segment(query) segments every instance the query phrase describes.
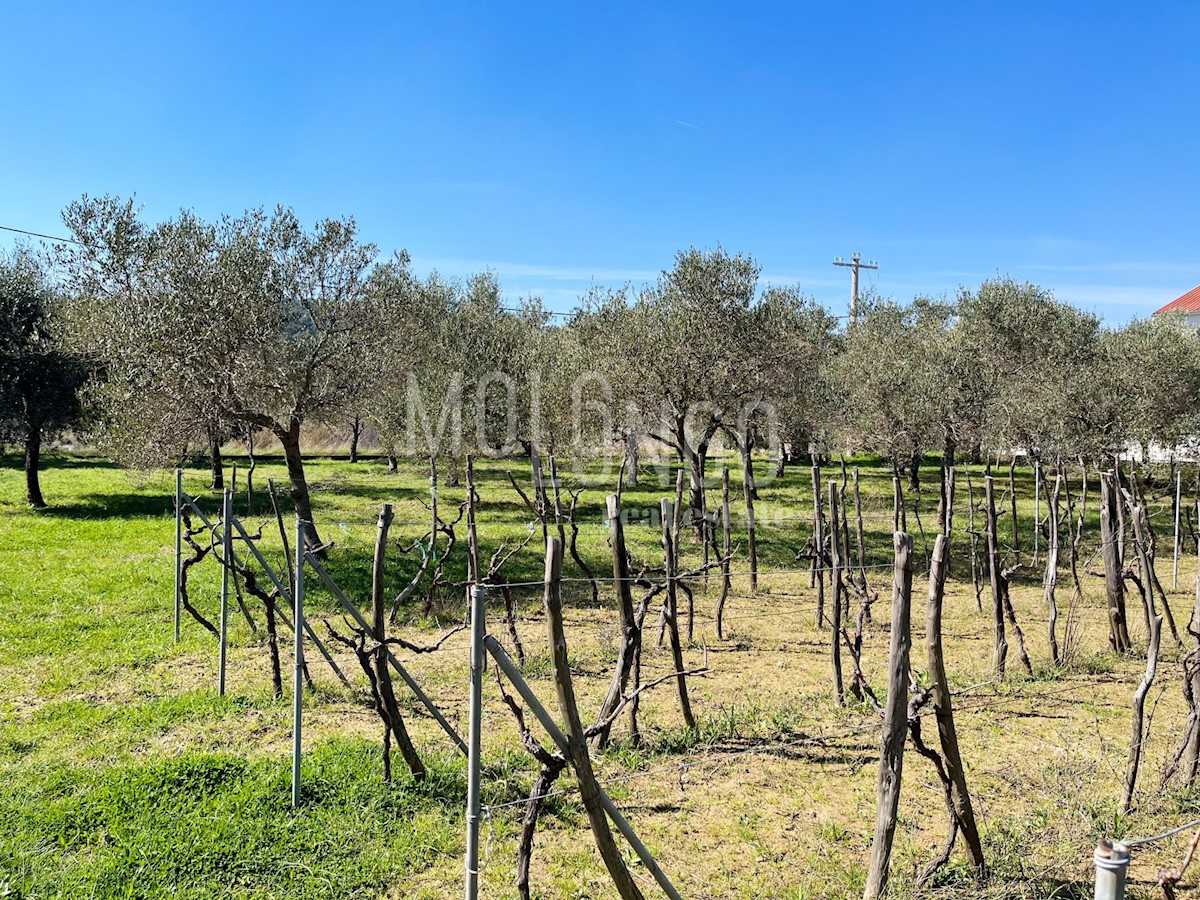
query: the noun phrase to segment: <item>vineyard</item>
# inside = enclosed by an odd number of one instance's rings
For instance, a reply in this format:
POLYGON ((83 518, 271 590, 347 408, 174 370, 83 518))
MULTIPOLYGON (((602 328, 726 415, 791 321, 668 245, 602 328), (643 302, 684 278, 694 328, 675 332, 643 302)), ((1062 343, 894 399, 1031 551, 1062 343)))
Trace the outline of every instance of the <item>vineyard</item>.
MULTIPOLYGON (((188 603, 175 644, 171 620, 174 479, 166 471, 136 479, 96 457, 53 455, 43 477, 60 501, 42 513, 7 505, 0 520, 0 693, 3 697, 0 880, 11 896, 293 896, 445 897, 462 893, 469 771, 457 744, 398 677, 381 713, 371 595, 386 596, 385 645, 459 736, 468 737, 471 662, 466 586, 481 583, 490 636, 561 725, 560 665, 546 636, 559 606, 569 672, 594 783, 611 799, 681 897, 837 897, 861 895, 877 874, 880 768, 890 707, 903 685, 899 747, 907 745, 889 856, 883 868, 889 896, 1090 897, 1093 849, 1100 840, 1158 833, 1195 817, 1187 758, 1195 568, 1194 472, 1183 471, 1178 576, 1172 571, 1176 481, 1168 471, 1126 466, 1119 521, 1101 522, 1101 477, 1076 466, 1036 474, 1028 464, 956 467, 940 633, 961 761, 978 835, 977 852, 963 833, 939 866, 951 832, 926 654, 929 577, 943 521, 937 459, 925 464, 921 491, 907 491, 890 467, 866 457, 796 468, 757 489, 753 565, 739 460, 710 459, 733 472, 709 486, 711 531, 693 529, 675 472, 646 477, 619 495, 628 575, 615 581, 610 484, 556 480, 521 459, 476 462, 472 505, 464 484, 432 486, 422 467, 311 460, 312 501, 324 529, 321 567, 367 621, 355 623, 313 569, 305 579, 305 610, 333 665, 307 641, 299 802, 291 806, 292 691, 287 599, 271 598, 278 625, 266 626, 271 580, 248 547, 285 583, 294 518, 279 527, 266 481, 286 478, 282 459, 259 458, 252 496, 235 474, 230 509, 247 531, 222 552, 222 498, 201 468, 184 471, 183 489, 214 527, 189 514, 183 547, 188 603), (911 536, 911 684, 890 678, 895 655, 896 530, 911 536), (1119 540, 1129 647, 1114 651, 1104 551, 1119 540), (997 671, 995 606, 989 581, 988 536, 993 535, 1009 599, 1007 667, 997 671), (629 638, 621 610, 628 599, 636 615, 639 671, 611 697, 629 638), (228 649, 221 696, 217 634, 221 577, 229 578, 228 649), (1052 649, 1045 571, 1056 533, 1057 618, 1052 649), (1142 701, 1135 781, 1126 791, 1137 692, 1142 701), (1148 688, 1145 678, 1149 620, 1162 644, 1148 688), (562 524, 561 568, 547 568, 544 534, 555 544, 562 524), (1143 584, 1163 625, 1143 614, 1143 584), (997 523, 989 528, 985 484, 992 489, 997 523), (380 553, 381 502, 392 507, 380 553)), ((614 896, 613 861, 601 856, 575 760, 563 759, 499 665, 489 664, 482 680, 479 896, 614 896), (534 797, 537 828, 525 829, 534 797)), ((1159 868, 1178 865, 1190 835, 1185 833, 1134 851, 1130 893, 1158 894, 1159 868)), ((661 896, 652 873, 618 835, 616 862, 641 896, 661 896)))

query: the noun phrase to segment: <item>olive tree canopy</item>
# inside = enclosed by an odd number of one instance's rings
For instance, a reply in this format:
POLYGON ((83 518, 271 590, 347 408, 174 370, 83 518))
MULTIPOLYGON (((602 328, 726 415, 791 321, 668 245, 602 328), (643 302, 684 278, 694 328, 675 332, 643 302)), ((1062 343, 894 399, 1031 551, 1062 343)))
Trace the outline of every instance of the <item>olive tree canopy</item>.
POLYGON ((45 268, 30 251, 21 247, 9 256, 0 256, 0 441, 17 440, 24 446, 27 501, 34 507, 46 506, 40 484, 40 458, 43 441, 78 421, 80 414, 79 392, 86 379, 86 369, 81 359, 63 346, 59 297, 46 276, 45 268))
POLYGON ((118 458, 140 465, 167 464, 206 427, 218 422, 268 429, 283 445, 297 515, 309 524, 311 541, 318 546, 300 444, 300 428, 307 421, 337 417, 356 389, 375 335, 371 276, 376 247, 359 242, 353 220, 323 220, 307 231, 290 209, 258 210, 208 223, 188 210, 158 225, 146 224, 131 201, 85 196, 64 211, 64 219, 77 244, 62 252, 72 287, 84 300, 84 312, 75 319, 80 338, 102 367, 105 378, 96 393, 107 424, 106 443, 118 458))

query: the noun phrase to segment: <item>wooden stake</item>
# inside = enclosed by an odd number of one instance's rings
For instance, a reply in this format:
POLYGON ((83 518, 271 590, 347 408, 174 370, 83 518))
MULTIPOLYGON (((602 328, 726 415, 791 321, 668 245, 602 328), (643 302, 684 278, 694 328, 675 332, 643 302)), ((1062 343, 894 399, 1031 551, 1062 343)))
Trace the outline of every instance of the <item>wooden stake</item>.
POLYGON ((856 525, 857 561, 860 572, 860 576, 864 593, 868 591, 868 586, 866 570, 866 558, 864 524, 860 488, 860 476, 859 469, 856 465, 853 470, 853 488, 856 519, 856 525))
MULTIPOLYGON (((811 482, 813 498, 813 518, 812 557, 810 563, 810 588, 817 588, 817 571, 821 565, 821 549, 822 545, 820 531, 820 466, 814 463, 811 469, 811 482)), ((823 605, 823 594, 819 602, 819 623, 821 619, 820 611, 823 605)))
POLYGON ((721 591, 717 603, 715 616, 718 639, 724 640, 724 610, 731 586, 730 562, 731 548, 730 484, 728 466, 723 466, 721 475, 722 493, 721 519, 722 533, 721 591))
POLYGON ((747 548, 750 570, 750 593, 756 592, 758 587, 758 563, 756 537, 756 528, 754 504, 754 487, 751 457, 746 453, 743 462, 743 490, 747 521, 747 548))
POLYGON ((1020 563, 1020 550, 1019 529, 1017 507, 1017 497, 1015 483, 1016 455, 1010 459, 1009 474, 1009 485, 1012 537, 1012 548, 1015 562, 1020 563))
POLYGON ((841 631, 843 608, 845 604, 842 574, 841 542, 838 532, 837 524, 840 520, 838 487, 835 481, 829 481, 829 502, 830 518, 834 528, 831 545, 831 564, 830 581, 832 590, 831 637, 831 658, 834 693, 839 706, 845 706, 845 695, 840 650, 841 631))
POLYGON ((407 730, 394 693, 389 667, 386 624, 385 577, 386 553, 389 529, 393 519, 393 507, 386 503, 381 506, 378 521, 372 571, 372 612, 373 620, 371 634, 377 646, 374 652, 375 679, 384 715, 385 736, 384 751, 385 779, 390 780, 390 741, 394 739, 414 778, 419 781, 426 776, 426 769, 415 749, 407 730))
POLYGON ((667 585, 665 607, 665 622, 670 642, 673 662, 675 668, 681 711, 686 727, 695 728, 695 721, 689 699, 678 623, 677 572, 677 553, 675 545, 677 530, 671 526, 678 518, 672 501, 663 498, 660 505, 662 524, 662 541, 667 585))
POLYGON ((820 479, 821 475, 819 466, 815 465, 812 468, 812 479, 814 503, 813 534, 813 555, 811 573, 815 575, 815 584, 817 592, 817 619, 818 627, 826 623, 825 606, 825 570, 826 566, 825 545, 825 523, 822 505, 820 479))
POLYGON ((970 536, 970 558, 972 581, 978 610, 982 613, 982 579, 979 555, 980 539, 976 525, 976 507, 973 490, 973 483, 968 469, 967 477, 968 493, 968 529, 970 536))
POLYGON ((906 743, 910 638, 910 617, 913 541, 910 535, 897 531, 894 536, 894 567, 891 633, 889 656, 889 682, 885 708, 878 780, 876 824, 863 896, 865 900, 877 900, 883 893, 888 879, 888 868, 896 826, 901 786, 904 748, 906 743))
POLYGON ((1058 612, 1055 593, 1056 589, 1059 554, 1059 517, 1058 504, 1062 478, 1061 474, 1056 475, 1053 491, 1048 500, 1048 543, 1044 581, 1044 596, 1048 610, 1048 637, 1052 663, 1056 666, 1060 665, 1061 661, 1056 631, 1058 612))
POLYGON ((955 816, 967 846, 972 865, 982 874, 985 864, 980 836, 975 819, 958 742, 953 715, 951 692, 946 674, 942 640, 942 612, 945 584, 948 573, 949 541, 948 536, 942 535, 935 540, 930 572, 930 584, 926 625, 926 653, 932 691, 931 695, 938 727, 939 737, 948 773, 952 783, 951 798, 955 816))
MULTIPOLYGON (((619 706, 625 693, 635 661, 641 650, 641 630, 638 625, 636 612, 634 608, 629 560, 625 542, 621 509, 617 495, 609 495, 606 500, 610 543, 612 551, 614 588, 618 601, 619 626, 622 640, 612 681, 597 718, 601 722, 606 721, 619 706)), ((611 723, 601 729, 593 739, 593 746, 600 749, 607 745, 611 728, 611 723)))
POLYGON ((994 642, 993 673, 995 678, 1001 679, 1005 678, 1008 647, 1005 629, 1002 577, 997 537, 997 519, 994 492, 994 479, 990 475, 985 476, 986 532, 988 566, 994 614, 994 642))
POLYGON ((598 849, 621 897, 625 900, 642 900, 643 896, 628 869, 613 836, 586 746, 584 732, 577 706, 569 664, 561 601, 562 541, 551 535, 546 542, 544 601, 552 670, 570 758, 578 780, 580 793, 598 849))
POLYGON ((1113 479, 1113 473, 1102 473, 1101 481, 1100 523, 1111 645, 1119 653, 1126 653, 1133 649, 1127 626, 1120 533, 1123 529, 1122 506, 1113 479))
POLYGON ((1132 726, 1127 766, 1124 780, 1122 797, 1119 809, 1122 814, 1127 814, 1131 809, 1141 757, 1148 734, 1143 734, 1144 710, 1146 697, 1152 685, 1156 672, 1157 661, 1160 645, 1162 616, 1157 614, 1154 607, 1154 595, 1150 580, 1150 564, 1145 537, 1145 524, 1144 513, 1139 505, 1133 505, 1131 515, 1134 534, 1134 547, 1142 573, 1141 590, 1150 619, 1149 640, 1146 671, 1133 696, 1132 726))

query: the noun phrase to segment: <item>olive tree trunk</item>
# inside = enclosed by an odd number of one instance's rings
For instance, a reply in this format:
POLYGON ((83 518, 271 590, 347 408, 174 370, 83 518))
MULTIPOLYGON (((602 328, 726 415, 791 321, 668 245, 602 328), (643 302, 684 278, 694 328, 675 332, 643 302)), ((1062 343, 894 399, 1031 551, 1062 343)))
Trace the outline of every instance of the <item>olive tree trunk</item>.
POLYGON ((321 543, 313 518, 311 499, 304 469, 303 458, 300 445, 299 422, 293 421, 288 428, 275 428, 274 432, 280 441, 283 449, 290 484, 293 503, 297 517, 305 523, 305 533, 310 549, 320 548, 321 543))
POLYGON ((34 508, 42 508, 46 506, 40 486, 40 458, 42 439, 42 424, 39 418, 32 417, 27 420, 25 443, 24 468, 25 472, 27 498, 28 504, 34 508))

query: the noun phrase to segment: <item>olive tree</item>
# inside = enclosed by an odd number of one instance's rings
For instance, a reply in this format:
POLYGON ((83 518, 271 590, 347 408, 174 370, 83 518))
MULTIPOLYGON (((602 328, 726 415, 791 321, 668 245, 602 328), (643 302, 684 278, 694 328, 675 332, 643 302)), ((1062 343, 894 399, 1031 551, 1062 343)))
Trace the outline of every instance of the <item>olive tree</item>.
POLYGON ((23 444, 27 502, 34 508, 46 507, 40 484, 40 460, 43 441, 79 421, 80 413, 79 393, 87 378, 84 360, 63 346, 59 296, 46 275, 45 268, 30 251, 21 247, 8 256, 0 256, 0 439, 23 444))
POLYGON ((301 452, 301 427, 311 420, 337 420, 370 363, 376 333, 369 279, 377 248, 359 242, 354 220, 326 219, 307 231, 290 209, 258 210, 208 223, 189 211, 154 226, 145 222, 130 200, 84 197, 67 208, 63 217, 76 242, 62 254, 75 291, 86 300, 86 314, 77 319, 81 338, 103 367, 102 408, 109 443, 120 457, 142 464, 163 464, 176 457, 181 446, 216 424, 268 429, 282 444, 297 516, 308 524, 310 542, 319 546, 301 452))
POLYGON ((1033 284, 1004 277, 985 281, 976 291, 962 290, 958 296, 950 364, 955 393, 950 419, 954 441, 977 447, 987 445, 997 452, 1020 446, 1035 454, 1062 440, 1062 425, 1072 411, 1075 384, 1094 358, 1099 331, 1098 317, 1055 299, 1052 293, 1033 284))
POLYGON ((797 287, 767 287, 752 310, 750 345, 752 358, 747 375, 749 391, 743 406, 735 439, 743 453, 748 453, 764 433, 775 435, 777 459, 776 475, 782 475, 786 464, 793 461, 811 445, 821 442, 829 430, 829 418, 839 407, 831 366, 839 348, 835 317, 815 301, 803 295, 797 287))
POLYGON ((911 486, 918 487, 918 466, 921 456, 941 441, 952 387, 945 374, 952 306, 921 299, 904 306, 893 301, 873 299, 860 304, 859 320, 849 325, 843 338, 844 350, 835 365, 845 405, 841 423, 842 440, 852 446, 875 451, 890 460, 896 473, 908 465, 911 486))
POLYGON ((705 506, 704 482, 707 454, 714 438, 723 427, 736 423, 739 409, 755 395, 753 306, 756 298, 760 268, 751 257, 722 250, 704 251, 693 248, 677 253, 673 266, 631 299, 624 293, 611 295, 590 311, 590 321, 578 321, 598 347, 598 365, 617 395, 634 402, 649 437, 671 450, 688 471, 692 514, 698 517, 705 506))
POLYGON ((399 452, 449 459, 453 482, 463 453, 472 446, 486 456, 503 457, 539 439, 541 376, 558 361, 542 345, 547 316, 538 299, 519 300, 514 307, 505 303, 493 272, 480 273, 463 282, 448 280, 435 273, 423 280, 413 276, 406 257, 399 257, 378 270, 374 290, 380 340, 376 369, 362 387, 364 402, 391 457, 399 452))

